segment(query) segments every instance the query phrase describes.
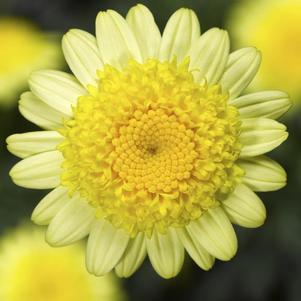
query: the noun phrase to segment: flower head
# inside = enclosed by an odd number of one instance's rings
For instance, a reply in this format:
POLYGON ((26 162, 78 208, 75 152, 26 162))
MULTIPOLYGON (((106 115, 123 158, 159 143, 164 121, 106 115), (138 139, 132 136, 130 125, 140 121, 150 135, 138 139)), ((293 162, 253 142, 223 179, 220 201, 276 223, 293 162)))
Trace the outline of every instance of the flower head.
POLYGON ((63 50, 67 61, 75 76, 56 71, 41 71, 33 73, 29 80, 31 91, 21 95, 20 111, 28 119, 48 131, 12 135, 7 139, 9 151, 25 159, 15 166, 10 173, 15 183, 25 187, 41 189, 55 188, 39 203, 31 218, 38 224, 49 224, 46 238, 49 243, 56 246, 66 245, 89 235, 86 261, 88 270, 95 275, 103 275, 114 268, 119 277, 127 277, 134 273, 148 254, 153 267, 162 277, 169 278, 178 274, 183 263, 185 249, 199 266, 206 270, 211 269, 215 258, 228 261, 235 253, 238 245, 231 222, 248 227, 257 227, 265 221, 265 207, 253 191, 277 190, 286 184, 285 171, 275 162, 262 155, 278 146, 287 138, 286 127, 274 120, 289 108, 290 103, 285 93, 277 91, 267 91, 238 97, 255 75, 260 63, 260 55, 255 48, 244 48, 229 54, 229 38, 225 31, 215 28, 201 35, 197 16, 190 9, 180 9, 170 17, 162 36, 149 10, 141 4, 131 9, 125 19, 114 11, 100 12, 96 21, 96 38, 82 30, 71 30, 63 37, 63 50))
POLYGON ((120 301, 125 299, 117 280, 113 275, 107 275, 101 278, 97 278, 87 273, 84 264, 83 255, 83 249, 81 245, 77 244, 70 247, 55 249, 47 245, 43 237, 43 231, 34 227, 24 225, 13 231, 8 232, 0 241, 0 294, 1 300, 12 301, 79 301, 85 300, 88 301, 105 300, 120 301))
POLYGON ((14 104, 14 97, 19 93, 22 88, 26 87, 27 78, 32 71, 44 68, 55 68, 62 65, 62 58, 58 40, 53 36, 49 34, 44 34, 28 21, 21 19, 10 17, 0 17, 0 38, 2 42, 0 49, 0 106, 6 106, 14 104))
POLYGON ((294 99, 298 100, 301 96, 300 80, 301 74, 301 25, 300 21, 301 17, 301 2, 298 0, 266 0, 262 1, 243 1, 233 9, 229 16, 227 26, 233 35, 234 42, 238 46, 251 44, 259 48, 263 53, 262 65, 251 87, 254 89, 258 88, 271 89, 280 88, 286 90, 294 99))

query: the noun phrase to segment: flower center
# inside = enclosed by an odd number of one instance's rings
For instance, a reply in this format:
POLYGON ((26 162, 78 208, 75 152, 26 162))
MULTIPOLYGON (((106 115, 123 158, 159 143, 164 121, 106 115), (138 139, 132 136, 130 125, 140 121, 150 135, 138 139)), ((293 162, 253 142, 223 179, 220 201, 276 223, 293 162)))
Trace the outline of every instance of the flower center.
POLYGON ((114 154, 116 157, 113 168, 118 174, 121 179, 134 189, 141 190, 145 190, 150 193, 169 193, 175 189, 181 191, 181 183, 190 178, 194 162, 197 157, 197 152, 195 151, 194 132, 181 122, 180 117, 175 114, 170 110, 158 108, 142 111, 138 110, 134 112, 134 116, 128 121, 130 122, 119 129, 119 136, 112 141, 115 147, 114 154))
POLYGON ((155 228, 163 234, 170 225, 176 227, 186 225, 192 220, 199 218, 206 209, 220 205, 219 201, 232 191, 242 174, 241 169, 235 164, 241 148, 238 142, 240 127, 237 110, 227 104, 228 96, 220 92, 219 86, 209 86, 197 83, 188 69, 189 62, 185 61, 179 65, 175 62, 162 62, 152 59, 142 64, 130 60, 128 67, 121 71, 109 66, 98 72, 99 80, 99 87, 90 87, 89 95, 80 97, 74 112, 74 118, 66 122, 61 132, 67 138, 59 147, 64 157, 63 170, 61 178, 62 185, 69 187, 71 194, 78 192, 96 209, 97 217, 107 219, 117 227, 121 227, 134 237, 139 231, 150 235, 155 228))

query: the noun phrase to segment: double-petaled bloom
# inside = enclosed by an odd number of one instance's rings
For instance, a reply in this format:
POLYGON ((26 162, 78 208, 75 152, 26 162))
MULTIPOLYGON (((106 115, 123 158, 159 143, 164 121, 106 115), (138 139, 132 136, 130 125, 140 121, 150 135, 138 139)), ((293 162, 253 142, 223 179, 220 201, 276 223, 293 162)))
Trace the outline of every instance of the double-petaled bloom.
POLYGON ((136 271, 147 255, 157 273, 166 278, 173 277, 179 273, 183 263, 185 250, 203 270, 211 269, 215 259, 228 260, 237 252, 237 241, 232 223, 247 227, 258 227, 264 222, 266 214, 264 205, 254 191, 272 191, 283 187, 286 182, 285 172, 277 163, 263 155, 281 144, 287 137, 286 127, 275 120, 291 107, 288 95, 279 91, 266 91, 239 96, 255 76, 260 64, 260 52, 250 47, 229 53, 230 46, 228 33, 215 27, 201 35, 199 22, 194 12, 188 9, 180 9, 172 15, 161 35, 150 11, 141 4, 131 9, 125 19, 114 11, 100 12, 96 21, 96 37, 84 31, 73 29, 64 36, 62 45, 65 57, 74 75, 48 70, 33 73, 29 80, 31 91, 23 94, 20 101, 20 112, 29 120, 46 130, 36 132, 12 135, 7 139, 9 151, 24 159, 13 167, 10 174, 15 183, 24 187, 39 189, 54 189, 38 204, 31 217, 36 224, 49 225, 45 238, 53 246, 64 246, 88 236, 86 259, 87 270, 96 275, 103 275, 114 269, 119 277, 128 277, 136 271))

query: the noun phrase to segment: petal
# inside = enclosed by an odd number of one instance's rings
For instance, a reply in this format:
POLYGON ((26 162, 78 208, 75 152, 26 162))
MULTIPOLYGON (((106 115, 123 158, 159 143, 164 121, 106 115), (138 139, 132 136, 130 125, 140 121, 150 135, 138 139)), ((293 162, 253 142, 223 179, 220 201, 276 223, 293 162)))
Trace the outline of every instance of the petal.
POLYGON ((59 186, 46 195, 39 203, 34 210, 31 217, 32 221, 39 225, 48 225, 54 216, 59 212, 62 207, 66 205, 66 203, 70 201, 70 199, 68 195, 68 189, 64 187, 59 186))
POLYGON ((263 154, 272 150, 278 146, 287 139, 288 135, 286 131, 286 127, 282 124, 274 120, 265 118, 252 118, 248 119, 243 119, 241 129, 242 131, 239 139, 243 146, 241 153, 241 157, 246 157, 257 156, 263 154))
POLYGON ((67 202, 67 203, 55 216, 50 223, 46 233, 46 240, 50 245, 55 246, 65 246, 73 243, 84 238, 84 237, 88 235, 91 229, 92 222, 95 220, 95 212, 94 208, 90 206, 87 202, 83 200, 78 197, 74 197, 67 202))
POLYGON ((236 98, 249 84, 252 80, 256 74, 260 65, 261 59, 261 55, 256 49, 251 47, 247 47, 236 51, 230 54, 226 68, 225 73, 224 73, 220 82, 222 86, 224 92, 229 92, 230 96, 230 100, 236 98))
POLYGON ((176 230, 170 228, 166 234, 161 234, 156 231, 154 231, 150 239, 146 239, 148 255, 153 267, 160 276, 167 279, 174 277, 178 274, 182 267, 184 259, 184 250, 183 245, 179 239, 176 230))
POLYGON ((203 34, 199 39, 192 47, 189 53, 190 59, 190 68, 195 76, 196 80, 200 80, 205 76, 207 81, 210 84, 214 84, 218 82, 223 73, 228 59, 229 53, 229 45, 230 45, 228 33, 226 31, 216 28, 212 28, 203 34))
POLYGON ((62 127, 63 120, 69 117, 63 113, 52 108, 46 104, 36 97, 33 93, 29 92, 24 92, 21 96, 19 103, 19 110, 22 115, 28 120, 42 128, 53 130, 62 127))
POLYGON ((159 55, 160 60, 165 61, 170 61, 176 56, 178 62, 180 62, 187 56, 193 42, 197 40, 200 36, 200 25, 198 19, 196 15, 193 11, 189 9, 181 8, 172 15, 168 21, 163 33, 159 55))
POLYGON ((134 35, 140 48, 141 54, 143 61, 147 60, 149 58, 157 58, 159 50, 161 39, 161 35, 157 25, 152 14, 146 6, 139 4, 134 7, 130 9, 127 15, 126 20, 134 35))
POLYGON ((143 233, 139 233, 135 238, 130 240, 126 249, 120 261, 115 268, 116 274, 120 277, 130 277, 140 266, 144 260, 146 255, 146 247, 145 238, 143 233))
POLYGON ((274 191, 280 189, 286 185, 286 172, 278 163, 271 159, 267 157, 263 156, 258 156, 260 157, 248 158, 243 160, 239 160, 238 165, 246 172, 243 178, 243 182, 253 190, 261 192, 270 191, 274 191))
POLYGON ((113 269, 116 265, 124 253, 126 249, 129 240, 129 236, 121 229, 117 229, 110 223, 104 220, 98 220, 93 226, 88 240, 87 249, 86 265, 89 272, 97 276, 105 275, 113 269))
POLYGON ((67 62, 70 68, 79 81, 86 87, 90 84, 96 86, 97 86, 98 82, 96 71, 103 68, 103 64, 100 58, 99 50, 98 50, 96 38, 92 35, 87 32, 77 29, 71 29, 68 33, 64 35, 62 42, 62 48, 67 62))
POLYGON ((44 102, 48 105, 54 109, 59 111, 68 116, 72 116, 72 105, 75 105, 79 96, 87 94, 87 92, 78 82, 72 75, 63 72, 50 70, 42 70, 40 71, 36 71, 32 73, 29 79, 29 84, 32 92, 44 102))
POLYGON ((229 217, 232 222, 241 226, 251 228, 255 228, 261 226, 264 222, 266 218, 266 210, 264 205, 260 199, 251 189, 244 185, 240 183, 236 188, 234 192, 224 201, 222 203, 223 208, 227 213, 229 217))
POLYGON ((178 234, 186 250, 190 256, 195 262, 199 267, 205 270, 209 270, 213 266, 215 259, 215 258, 208 253, 199 243, 197 240, 193 240, 189 233, 188 232, 185 228, 181 229, 177 229, 178 234))
POLYGON ((134 59, 140 62, 142 59, 139 47, 134 35, 129 26, 123 17, 116 12, 111 10, 106 11, 108 12, 100 12, 97 17, 96 22, 96 34, 98 45, 102 60, 105 64, 109 64, 117 68, 121 68, 125 67, 130 59, 134 59))
POLYGON ((22 160, 13 167, 10 172, 10 175, 14 183, 20 186, 28 188, 39 189, 44 189, 53 188, 57 187, 60 183, 61 164, 63 160, 62 154, 58 151, 51 151, 31 156, 22 160))
POLYGON ((244 118, 264 117, 267 118, 276 119, 283 115, 290 108, 292 104, 287 94, 281 91, 262 91, 264 92, 259 92, 245 95, 230 101, 230 104, 235 106, 238 108, 240 115, 244 118))
POLYGON ((64 137, 55 131, 39 131, 35 132, 31 132, 20 134, 15 134, 8 137, 6 141, 8 145, 7 147, 10 152, 18 157, 23 158, 36 154, 53 150, 55 150, 58 144, 64 140, 64 137))
POLYGON ((201 245, 212 255, 217 258, 221 260, 230 260, 235 254, 237 250, 237 239, 233 228, 227 216, 222 208, 218 207, 213 209, 210 209, 206 212, 196 221, 191 222, 186 228, 194 241, 199 243, 201 245))

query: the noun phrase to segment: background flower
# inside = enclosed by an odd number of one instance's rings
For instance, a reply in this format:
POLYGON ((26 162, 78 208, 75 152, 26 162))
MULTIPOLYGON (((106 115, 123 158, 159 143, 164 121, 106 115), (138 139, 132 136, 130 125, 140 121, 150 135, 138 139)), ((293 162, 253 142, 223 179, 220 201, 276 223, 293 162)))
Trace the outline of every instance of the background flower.
POLYGON ((12 301, 78 301, 105 301, 109 300, 114 301, 120 301, 125 300, 125 296, 116 277, 110 275, 100 278, 94 277, 86 272, 82 255, 83 251, 83 246, 79 244, 73 246, 69 248, 56 249, 52 248, 45 242, 42 229, 24 224, 15 229, 11 229, 1 238, 0 245, 0 296, 1 300, 12 301))
POLYGON ((43 32, 34 25, 31 21, 16 17, 0 17, 0 38, 1 42, 0 53, 0 106, 11 106, 15 104, 17 95, 27 86, 27 78, 32 71, 44 68, 55 68, 63 65, 59 39, 57 35, 43 32))
POLYGON ((300 86, 301 70, 301 4, 301 0, 272 0, 254 1, 241 1, 235 6, 231 10, 228 17, 226 26, 233 35, 233 41, 235 46, 250 45, 256 46, 262 53, 262 65, 256 78, 251 88, 253 89, 257 88, 272 89, 279 88, 288 92, 297 106, 301 95, 301 84, 300 86))

